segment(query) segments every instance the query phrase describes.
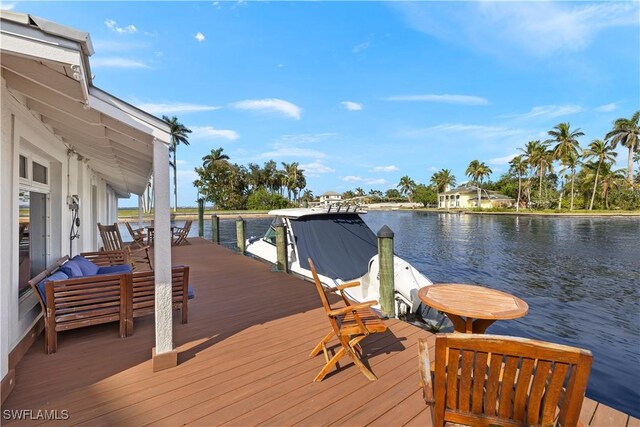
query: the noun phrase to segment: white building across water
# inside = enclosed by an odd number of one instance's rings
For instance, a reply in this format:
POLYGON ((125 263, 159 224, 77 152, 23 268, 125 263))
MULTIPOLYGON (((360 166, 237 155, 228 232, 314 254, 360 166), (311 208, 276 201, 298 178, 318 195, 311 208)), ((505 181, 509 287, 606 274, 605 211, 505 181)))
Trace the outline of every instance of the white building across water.
POLYGON ((117 219, 118 198, 143 193, 152 174, 155 185, 155 230, 156 316, 156 357, 174 357, 171 325, 169 195, 169 127, 165 122, 94 86, 89 61, 93 48, 89 34, 25 14, 1 11, 0 49, 1 79, 0 208, 0 373, 3 402, 15 383, 14 366, 42 330, 41 310, 27 281, 61 256, 97 250, 100 245, 96 223, 114 223, 117 219))

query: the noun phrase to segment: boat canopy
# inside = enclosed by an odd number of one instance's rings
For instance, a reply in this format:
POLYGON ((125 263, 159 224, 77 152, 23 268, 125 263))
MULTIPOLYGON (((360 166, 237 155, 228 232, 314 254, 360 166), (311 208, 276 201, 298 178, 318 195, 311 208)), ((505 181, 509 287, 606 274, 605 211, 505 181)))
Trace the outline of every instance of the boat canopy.
POLYGON ((309 269, 307 258, 311 258, 314 262, 318 273, 332 279, 340 279, 346 281, 358 278, 367 273, 369 260, 377 253, 377 237, 358 215, 348 214, 326 214, 291 219, 290 223, 296 240, 300 264, 302 268, 309 269))

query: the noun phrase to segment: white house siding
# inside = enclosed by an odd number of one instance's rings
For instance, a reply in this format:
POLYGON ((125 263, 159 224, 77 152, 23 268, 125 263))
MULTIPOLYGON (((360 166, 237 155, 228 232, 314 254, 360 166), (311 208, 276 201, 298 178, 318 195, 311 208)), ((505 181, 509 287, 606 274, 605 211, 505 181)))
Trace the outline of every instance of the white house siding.
POLYGON ((73 241, 71 255, 86 251, 97 250, 99 243, 96 238, 94 215, 102 223, 114 223, 117 218, 117 196, 102 177, 93 171, 85 159, 79 160, 77 155, 68 152, 64 143, 25 106, 24 100, 8 91, 3 77, 1 96, 0 192, 0 247, 0 379, 8 373, 8 355, 41 315, 36 299, 29 290, 21 299, 18 294, 18 259, 19 255, 18 234, 19 205, 18 196, 21 181, 19 175, 19 154, 30 155, 49 163, 49 192, 47 265, 66 254, 70 254, 69 238, 72 216, 66 200, 68 195, 77 194, 80 199, 80 238, 73 241), (96 189, 96 207, 92 202, 92 187, 96 189))

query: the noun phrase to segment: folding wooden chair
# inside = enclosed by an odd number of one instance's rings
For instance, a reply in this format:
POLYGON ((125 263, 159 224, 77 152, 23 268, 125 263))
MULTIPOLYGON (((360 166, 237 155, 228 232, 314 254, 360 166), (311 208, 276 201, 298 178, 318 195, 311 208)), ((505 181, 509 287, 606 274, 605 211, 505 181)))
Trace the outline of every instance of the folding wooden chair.
POLYGON ((176 239, 172 241, 172 246, 186 245, 190 244, 187 239, 192 224, 192 220, 186 220, 184 227, 173 227, 173 235, 176 239))
POLYGON ((308 356, 313 358, 323 350, 326 364, 314 379, 315 383, 321 381, 346 353, 360 370, 370 381, 378 379, 364 364, 361 360, 362 354, 362 349, 359 344, 362 340, 372 333, 384 332, 388 329, 384 323, 370 307, 377 304, 377 301, 371 301, 355 304, 345 296, 344 289, 361 285, 357 282, 349 282, 327 290, 322 286, 312 260, 308 259, 316 287, 332 329, 318 344, 308 356), (325 292, 339 292, 346 306, 334 309, 328 300, 325 292), (335 336, 338 340, 341 347, 330 359, 326 344, 335 336))
POLYGON ((429 354, 426 341, 420 339, 419 346, 420 373, 426 403, 431 406, 434 427, 444 426, 448 422, 473 426, 558 426, 569 427, 580 425, 578 420, 589 377, 593 355, 587 350, 522 338, 489 335, 455 334, 437 334, 435 349, 435 370, 433 383, 429 354))
POLYGON ((135 243, 141 246, 145 246, 146 244, 147 239, 147 235, 144 230, 144 228, 138 228, 134 229, 127 220, 126 222, 125 220, 125 224, 132 238, 135 243))

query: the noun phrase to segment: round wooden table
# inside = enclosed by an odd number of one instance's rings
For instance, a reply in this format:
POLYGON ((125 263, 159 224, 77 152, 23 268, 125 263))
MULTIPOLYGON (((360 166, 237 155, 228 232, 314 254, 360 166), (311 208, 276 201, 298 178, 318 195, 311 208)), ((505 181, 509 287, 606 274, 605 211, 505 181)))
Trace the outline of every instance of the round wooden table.
POLYGON ((452 284, 436 284, 424 287, 419 290, 418 295, 421 301, 445 314, 453 322, 455 332, 468 333, 484 333, 489 326, 497 320, 505 320, 518 318, 528 314, 528 303, 506 292, 475 285, 450 283, 452 284))

